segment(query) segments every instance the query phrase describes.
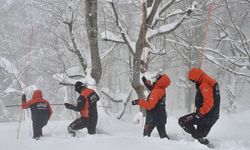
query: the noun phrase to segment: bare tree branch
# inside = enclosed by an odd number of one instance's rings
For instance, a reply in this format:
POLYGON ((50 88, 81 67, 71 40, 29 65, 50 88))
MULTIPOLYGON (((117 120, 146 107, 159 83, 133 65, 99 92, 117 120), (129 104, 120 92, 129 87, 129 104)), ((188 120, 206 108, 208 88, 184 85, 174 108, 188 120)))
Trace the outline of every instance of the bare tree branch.
POLYGON ((245 52, 249 58, 249 63, 250 61, 250 55, 248 51, 250 50, 248 43, 246 42, 247 40, 245 35, 240 31, 235 22, 233 18, 229 9, 227 0, 225 0, 227 10, 230 17, 230 19, 233 25, 239 34, 241 42, 242 42, 242 47, 244 48, 245 52))
POLYGON ((159 9, 158 13, 156 14, 157 16, 152 19, 154 19, 150 25, 151 25, 151 28, 154 28, 155 27, 157 23, 159 18, 162 18, 160 17, 165 11, 166 10, 177 0, 172 0, 170 1, 164 5, 160 8, 159 9))
POLYGON ((122 103, 124 101, 121 99, 117 100, 117 99, 112 98, 109 94, 102 90, 101 93, 102 93, 111 101, 115 103, 122 103))
POLYGON ((157 29, 156 29, 149 31, 149 35, 148 36, 149 40, 150 40, 155 37, 161 35, 170 33, 179 27, 182 23, 187 17, 187 15, 184 15, 180 20, 174 23, 169 24, 165 25, 162 26, 157 29))
MULTIPOLYGON (((212 63, 221 68, 227 71, 237 75, 246 77, 250 77, 250 75, 238 72, 235 71, 231 69, 220 64, 212 59, 206 55, 203 56, 207 59, 205 60, 207 60, 212 63)), ((215 50, 211 48, 205 48, 206 51, 209 51, 214 53, 222 57, 226 60, 232 64, 233 64, 239 67, 246 67, 242 65, 240 64, 236 64, 238 63, 234 62, 229 58, 228 58, 220 53, 218 50, 215 50)), ((194 48, 198 53, 202 53, 198 50, 201 49, 202 49, 202 47, 194 46, 178 42, 175 41, 170 39, 165 39, 168 41, 172 43, 173 43, 187 47, 189 47, 194 48)))
POLYGON ((121 25, 119 21, 118 13, 117 13, 113 0, 112 2, 108 2, 110 3, 113 10, 115 16, 115 20, 116 24, 119 29, 124 40, 127 44, 131 53, 134 55, 135 53, 135 46, 132 45, 134 45, 126 32, 126 31, 121 25))

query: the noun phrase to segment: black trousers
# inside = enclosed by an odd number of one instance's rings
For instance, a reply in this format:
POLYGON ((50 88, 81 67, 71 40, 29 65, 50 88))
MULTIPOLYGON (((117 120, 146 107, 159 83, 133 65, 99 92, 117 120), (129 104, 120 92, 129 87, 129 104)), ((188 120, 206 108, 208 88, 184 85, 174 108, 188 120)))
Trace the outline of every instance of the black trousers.
POLYGON ((77 130, 83 129, 83 128, 87 127, 88 130, 88 134, 94 134, 96 133, 97 117, 91 117, 89 118, 81 117, 77 119, 71 123, 68 127, 68 132, 74 136, 75 136, 76 133, 74 132, 77 130))
POLYGON ((165 126, 165 124, 163 123, 157 123, 157 122, 154 118, 148 117, 146 117, 146 121, 145 123, 143 135, 146 136, 150 137, 152 132, 155 127, 156 127, 159 134, 160 138, 166 138, 170 139, 169 138, 166 133, 165 126))
POLYGON ((218 118, 206 117, 199 119, 200 120, 195 119, 195 117, 196 113, 193 113, 186 115, 180 118, 178 122, 181 127, 188 133, 192 135, 192 137, 196 139, 206 137, 210 131, 212 127, 216 122, 218 118), (197 125, 196 129, 195 126, 195 125, 197 125))
POLYGON ((33 138, 39 137, 43 135, 42 130, 43 127, 47 125, 48 120, 40 120, 38 121, 33 121, 32 126, 33 124, 33 138))

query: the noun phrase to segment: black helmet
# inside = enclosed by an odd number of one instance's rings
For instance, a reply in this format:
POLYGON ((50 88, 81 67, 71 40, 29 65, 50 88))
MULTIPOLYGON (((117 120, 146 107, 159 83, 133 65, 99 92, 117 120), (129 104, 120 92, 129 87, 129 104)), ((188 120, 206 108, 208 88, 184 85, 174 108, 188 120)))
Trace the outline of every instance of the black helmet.
POLYGON ((78 91, 76 92, 81 93, 82 90, 85 86, 82 82, 78 81, 75 83, 75 91, 78 91))

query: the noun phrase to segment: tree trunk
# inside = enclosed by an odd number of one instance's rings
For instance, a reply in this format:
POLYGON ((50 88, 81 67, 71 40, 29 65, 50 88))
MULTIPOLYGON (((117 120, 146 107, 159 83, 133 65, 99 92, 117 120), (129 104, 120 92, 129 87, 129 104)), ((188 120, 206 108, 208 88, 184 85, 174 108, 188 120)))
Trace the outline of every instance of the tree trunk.
POLYGON ((89 42, 90 49, 91 55, 91 64, 92 62, 91 76, 96 82, 98 84, 100 80, 102 73, 102 69, 101 64, 99 51, 98 44, 98 35, 97 16, 97 0, 86 0, 85 3, 85 10, 86 22, 86 26, 89 42))
MULTIPOLYGON (((142 23, 138 39, 136 43, 136 50, 133 61, 133 73, 132 82, 132 86, 135 90, 139 99, 145 99, 144 91, 144 87, 141 83, 140 85, 140 73, 141 73, 143 68, 141 66, 141 57, 143 52, 143 48, 146 47, 147 43, 146 42, 146 34, 147 30, 146 21, 147 14, 145 6, 145 2, 144 4, 143 2, 142 7, 143 12, 142 17, 142 23)), ((140 108, 141 112, 145 115, 145 109, 140 108)))
POLYGON ((155 0, 147 0, 147 7, 151 7, 154 1, 155 0))

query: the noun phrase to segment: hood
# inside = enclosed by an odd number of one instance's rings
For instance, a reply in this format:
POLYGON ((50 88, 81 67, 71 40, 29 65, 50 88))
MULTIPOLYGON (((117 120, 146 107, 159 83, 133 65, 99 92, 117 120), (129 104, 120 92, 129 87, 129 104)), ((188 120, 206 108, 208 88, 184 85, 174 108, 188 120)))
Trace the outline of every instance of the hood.
POLYGON ((197 83, 201 81, 201 76, 206 73, 203 72, 205 71, 200 70, 202 69, 197 68, 193 68, 189 71, 188 75, 188 79, 197 83))
POLYGON ((156 80, 155 87, 162 88, 162 89, 167 88, 170 84, 171 82, 169 77, 165 74, 163 74, 157 82, 156 80))
POLYGON ((37 98, 42 99, 42 91, 40 90, 35 90, 33 94, 32 99, 39 99, 37 98))

